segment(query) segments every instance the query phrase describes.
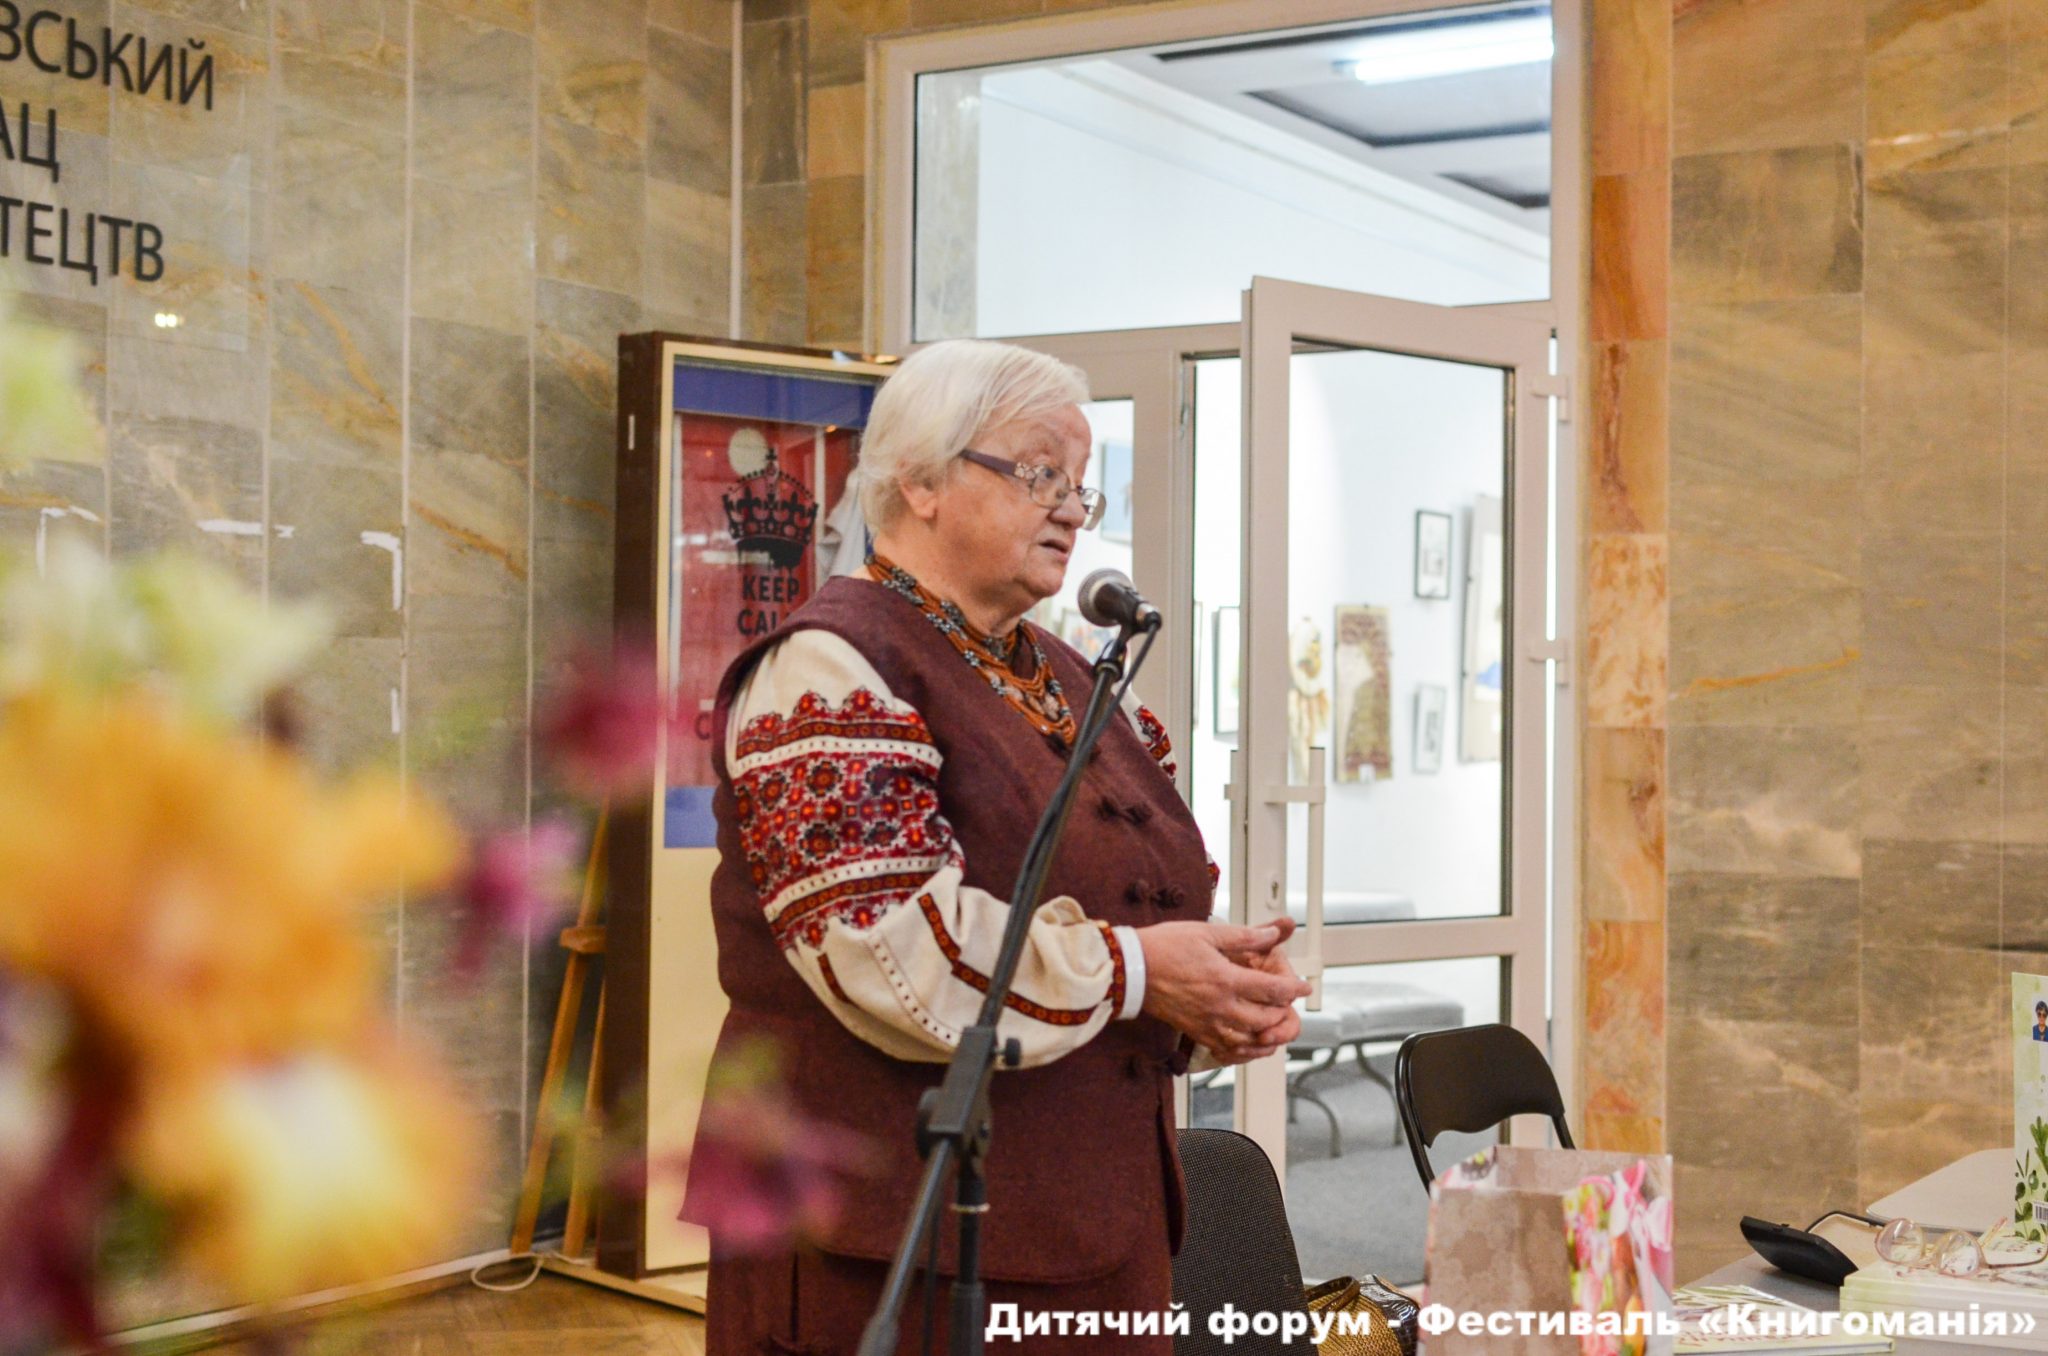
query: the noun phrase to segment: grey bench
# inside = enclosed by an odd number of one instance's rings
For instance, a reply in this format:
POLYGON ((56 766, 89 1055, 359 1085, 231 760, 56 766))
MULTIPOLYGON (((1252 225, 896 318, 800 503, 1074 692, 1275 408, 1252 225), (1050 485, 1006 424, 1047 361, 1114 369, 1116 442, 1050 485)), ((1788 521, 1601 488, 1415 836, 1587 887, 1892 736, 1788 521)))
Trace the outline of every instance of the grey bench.
MULTIPOLYGON (((1307 1082, 1337 1065, 1348 1048, 1362 1073, 1394 1095, 1394 1085, 1372 1065, 1366 1054, 1366 1046, 1397 1043, 1419 1032, 1463 1026, 1466 1016, 1461 1002, 1441 993, 1399 981, 1347 980, 1325 982, 1320 1011, 1302 1011, 1300 1036, 1287 1049, 1288 1060, 1307 1060, 1306 1067, 1290 1072, 1287 1082, 1289 1117, 1292 1121, 1297 1100, 1316 1105, 1330 1121, 1331 1157, 1342 1156, 1340 1123, 1335 1111, 1307 1082)), ((1396 1114, 1394 1144, 1400 1143, 1400 1118, 1396 1114)))

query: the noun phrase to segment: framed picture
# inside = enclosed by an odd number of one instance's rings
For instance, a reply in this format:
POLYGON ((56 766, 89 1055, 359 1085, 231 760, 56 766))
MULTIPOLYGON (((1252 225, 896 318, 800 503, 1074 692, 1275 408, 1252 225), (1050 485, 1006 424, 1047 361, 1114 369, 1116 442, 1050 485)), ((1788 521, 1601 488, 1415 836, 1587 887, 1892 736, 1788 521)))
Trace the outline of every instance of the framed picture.
POLYGON ((1130 442, 1106 439, 1100 447, 1098 458, 1101 469, 1101 488, 1105 496, 1104 517, 1098 528, 1103 540, 1129 545, 1133 540, 1134 505, 1133 498, 1133 448, 1130 442))
POLYGON ((1452 519, 1450 514, 1421 510, 1415 514, 1414 594, 1417 598, 1443 600, 1452 597, 1451 571, 1452 519))
POLYGON ((1335 643, 1333 661, 1335 696, 1335 762, 1330 777, 1339 784, 1391 779, 1393 765, 1391 731, 1391 650, 1389 613, 1384 607, 1340 606, 1335 609, 1335 643))
POLYGON ((1422 684, 1416 689, 1413 767, 1417 774, 1435 774, 1441 770, 1444 747, 1444 726, 1447 709, 1447 691, 1442 685, 1422 684))
POLYGON ((1220 737, 1234 736, 1238 733, 1240 686, 1240 609, 1236 606, 1220 606, 1215 612, 1212 654, 1213 732, 1220 737))
POLYGON ((1502 500, 1481 495, 1472 511, 1465 596, 1465 642, 1460 757, 1467 762, 1499 761, 1502 756, 1505 703, 1505 548, 1502 500))

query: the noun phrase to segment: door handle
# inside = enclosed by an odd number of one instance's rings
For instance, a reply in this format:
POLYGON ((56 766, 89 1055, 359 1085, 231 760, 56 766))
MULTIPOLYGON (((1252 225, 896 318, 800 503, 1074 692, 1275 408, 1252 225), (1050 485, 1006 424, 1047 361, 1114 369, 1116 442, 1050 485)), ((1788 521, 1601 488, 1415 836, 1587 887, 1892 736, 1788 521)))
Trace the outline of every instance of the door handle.
POLYGON ((1322 1002, 1323 950, 1325 809, 1327 800, 1326 748, 1314 745, 1309 752, 1307 782, 1301 785, 1279 784, 1263 787, 1261 799, 1268 805, 1304 804, 1309 808, 1305 905, 1306 956, 1302 957, 1302 974, 1312 985, 1307 1005, 1310 1011, 1320 1011, 1322 1002))

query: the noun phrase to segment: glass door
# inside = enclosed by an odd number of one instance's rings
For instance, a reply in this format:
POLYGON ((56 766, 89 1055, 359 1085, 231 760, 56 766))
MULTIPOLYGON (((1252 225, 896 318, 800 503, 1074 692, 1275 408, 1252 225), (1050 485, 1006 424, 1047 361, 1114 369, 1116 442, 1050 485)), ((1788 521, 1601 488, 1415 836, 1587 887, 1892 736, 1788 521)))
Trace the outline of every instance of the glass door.
MULTIPOLYGON (((1548 325, 1495 311, 1461 310, 1261 279, 1248 292, 1239 372, 1242 408, 1240 618, 1242 694, 1233 788, 1237 917, 1255 923, 1290 913, 1302 927, 1292 952, 1298 969, 1316 984, 1294 1049, 1239 1072, 1231 1119, 1265 1148, 1281 1172, 1305 1275, 1375 1272, 1403 1282, 1419 1279, 1427 1197, 1399 1133, 1391 1083, 1394 1052, 1406 1034, 1445 1027, 1507 1021, 1547 1049, 1546 781, 1548 486, 1548 325)), ((1479 1144, 1440 1140, 1431 1155, 1439 1168, 1479 1144)))

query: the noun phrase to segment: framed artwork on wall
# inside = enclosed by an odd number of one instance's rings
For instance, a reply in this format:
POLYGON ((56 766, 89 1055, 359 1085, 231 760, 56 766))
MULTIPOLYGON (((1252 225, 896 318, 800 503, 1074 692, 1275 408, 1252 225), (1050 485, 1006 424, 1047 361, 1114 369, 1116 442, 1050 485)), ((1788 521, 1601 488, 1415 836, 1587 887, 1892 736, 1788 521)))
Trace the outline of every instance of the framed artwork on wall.
POLYGON ((1388 609, 1368 606, 1338 606, 1335 611, 1334 682, 1336 755, 1331 779, 1340 783, 1387 780, 1392 776, 1391 703, 1392 696, 1390 627, 1388 609))
POLYGON ((1441 684, 1422 684, 1416 690, 1413 766, 1417 774, 1435 774, 1441 770, 1444 745, 1444 728, 1447 711, 1447 690, 1441 684))
POLYGON ((1414 595, 1421 599, 1444 600, 1452 596, 1451 567, 1452 539, 1452 517, 1448 514, 1419 509, 1415 516, 1414 567, 1414 595))

